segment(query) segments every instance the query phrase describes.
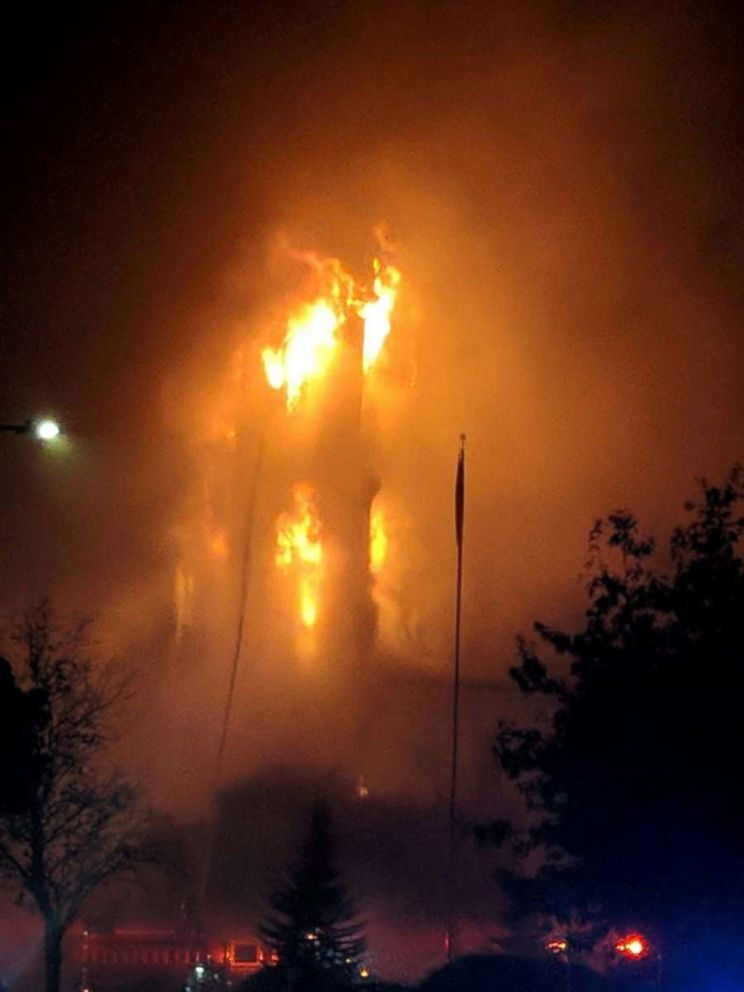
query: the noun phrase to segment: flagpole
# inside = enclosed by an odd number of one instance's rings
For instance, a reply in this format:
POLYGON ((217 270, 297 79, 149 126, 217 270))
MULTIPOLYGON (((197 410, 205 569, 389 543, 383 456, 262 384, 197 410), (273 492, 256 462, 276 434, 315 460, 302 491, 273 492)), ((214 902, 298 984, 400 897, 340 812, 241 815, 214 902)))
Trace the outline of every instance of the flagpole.
POLYGON ((463 545, 465 478, 465 448, 466 436, 461 433, 455 485, 455 524, 457 555, 456 579, 454 645, 453 656, 452 718, 450 792, 449 798, 448 899, 448 915, 446 939, 447 962, 452 962, 454 951, 455 923, 455 900, 454 896, 458 765, 459 733, 460 659, 463 545))

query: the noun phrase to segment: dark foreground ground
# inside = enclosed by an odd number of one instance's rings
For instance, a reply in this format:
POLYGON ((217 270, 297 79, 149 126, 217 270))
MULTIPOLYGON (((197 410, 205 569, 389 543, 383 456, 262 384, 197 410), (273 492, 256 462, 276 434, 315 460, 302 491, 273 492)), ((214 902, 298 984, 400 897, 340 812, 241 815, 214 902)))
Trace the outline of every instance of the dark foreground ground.
MULTIPOLYGON (((631 992, 646 992, 647 986, 642 982, 613 981, 575 963, 568 971, 563 961, 555 958, 531 959, 499 955, 472 955, 460 959, 438 970, 415 986, 370 981, 360 982, 356 988, 361 992, 459 992, 631 992)), ((161 977, 109 988, 93 984, 91 992, 183 992, 184 985, 161 977)), ((272 969, 266 969, 256 974, 238 986, 233 986, 234 992, 281 992, 279 974, 272 969)), ((219 992, 214 985, 193 989, 193 992, 219 992)), ((313 992, 325 992, 316 988, 313 992)))
POLYGON ((520 958, 503 955, 475 955, 460 959, 434 973, 418 986, 420 992, 496 992, 600 992, 609 992, 617 987, 606 979, 579 965, 572 965, 569 973, 564 963, 557 959, 544 960, 520 958))
MULTIPOLYGON (((417 986, 409 987, 388 983, 363 983, 358 986, 370 992, 399 992, 405 988, 415 989, 419 992, 614 992, 619 991, 621 987, 579 965, 572 965, 569 973, 561 960, 548 958, 543 960, 520 958, 503 955, 474 955, 462 958, 430 975, 417 986)), ((242 992, 275 992, 268 974, 256 976, 244 984, 242 992)))

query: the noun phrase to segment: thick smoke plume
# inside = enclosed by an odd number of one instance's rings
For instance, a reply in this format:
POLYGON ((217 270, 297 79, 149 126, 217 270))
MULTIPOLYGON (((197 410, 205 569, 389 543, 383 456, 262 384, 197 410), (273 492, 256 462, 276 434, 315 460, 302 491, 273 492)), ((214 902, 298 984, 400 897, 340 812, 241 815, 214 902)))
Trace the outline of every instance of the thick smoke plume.
POLYGON ((672 519, 697 474, 718 474, 741 454, 741 106, 736 35, 723 7, 675 4, 360 2, 178 7, 97 13, 64 29, 55 45, 32 57, 7 107, 19 157, 6 185, 6 238, 12 249, 3 260, 4 419, 42 408, 63 418, 70 436, 57 452, 5 445, 2 594, 9 611, 40 591, 101 617, 103 647, 133 658, 144 675, 134 760, 159 803, 184 816, 209 808, 241 609, 245 622, 222 776, 227 783, 277 764, 301 762, 363 782, 373 796, 434 803, 445 793, 454 557, 452 486, 459 433, 468 433, 463 670, 465 682, 464 790, 474 804, 498 802, 499 781, 489 768, 488 737, 508 701, 504 691, 514 634, 537 617, 567 623, 576 607, 586 534, 595 517, 618 503, 630 505, 655 529, 672 519), (263 377, 260 354, 306 291, 307 271, 287 247, 338 258, 361 278, 377 248, 372 231, 383 220, 403 276, 386 377, 366 420, 362 452, 344 417, 289 421, 263 377), (346 610, 340 581, 332 592, 339 635, 311 665, 298 664, 273 557, 276 516, 291 505, 291 485, 312 474, 333 514, 350 505, 342 496, 351 469, 376 489, 390 518, 390 569, 378 590, 379 613, 366 622, 346 610))

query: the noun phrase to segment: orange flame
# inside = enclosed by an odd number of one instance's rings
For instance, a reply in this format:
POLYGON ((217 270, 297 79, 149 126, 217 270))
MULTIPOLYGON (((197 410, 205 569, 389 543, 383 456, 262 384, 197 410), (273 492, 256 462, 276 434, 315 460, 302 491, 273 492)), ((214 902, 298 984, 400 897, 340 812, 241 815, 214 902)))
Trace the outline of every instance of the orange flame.
POLYGON ((308 381, 322 377, 331 365, 338 345, 337 331, 343 318, 326 301, 318 298, 314 303, 305 306, 299 314, 289 319, 283 344, 280 349, 265 348, 261 353, 268 382, 273 389, 286 391, 287 408, 291 410, 296 406, 303 388, 308 381))
POLYGON ((301 483, 293 488, 294 512, 281 514, 277 523, 277 542, 275 556, 276 565, 284 569, 294 566, 298 574, 298 605, 300 618, 304 627, 313 628, 317 621, 319 609, 321 572, 323 557, 320 523, 315 506, 313 490, 308 486, 301 483))
POLYGON ((287 320, 285 336, 279 348, 265 347, 261 354, 267 381, 272 389, 285 391, 287 410, 293 411, 308 384, 325 376, 335 360, 340 342, 340 331, 351 314, 358 314, 364 323, 363 368, 366 375, 380 358, 391 329, 391 318, 396 302, 401 275, 399 270, 376 259, 373 264, 374 274, 372 292, 368 292, 347 273, 336 258, 313 263, 321 281, 321 292, 313 302, 305 304, 287 320))
POLYGON ((401 275, 398 269, 391 266, 383 266, 379 259, 374 259, 375 276, 373 286, 375 298, 363 304, 359 311, 364 323, 363 362, 363 371, 367 374, 379 358, 391 329, 391 317, 396 301, 401 275))

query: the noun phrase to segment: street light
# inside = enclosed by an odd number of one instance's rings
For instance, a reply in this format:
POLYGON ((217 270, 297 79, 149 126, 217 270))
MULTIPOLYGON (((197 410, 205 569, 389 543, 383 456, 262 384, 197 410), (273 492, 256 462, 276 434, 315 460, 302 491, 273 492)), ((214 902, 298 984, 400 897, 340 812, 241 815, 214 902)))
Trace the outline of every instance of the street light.
POLYGON ((618 957, 628 962, 640 963, 644 961, 652 966, 655 961, 656 975, 655 985, 662 989, 664 984, 664 957, 662 947, 658 941, 651 943, 641 932, 632 932, 614 942, 614 950, 618 957))
POLYGON ((571 952, 572 948, 568 938, 564 936, 554 938, 548 941, 545 946, 545 950, 551 954, 557 957, 563 962, 565 981, 565 988, 566 992, 571 992, 572 986, 572 963, 571 952))
POLYGON ((35 422, 33 426, 33 433, 39 440, 46 441, 52 441, 60 435, 60 426, 56 421, 50 418, 44 418, 35 422))
POLYGON ((41 417, 28 420, 20 424, 0 424, 0 432, 19 434, 30 434, 39 440, 44 442, 51 441, 59 437, 61 430, 60 426, 56 420, 48 417, 41 417))

